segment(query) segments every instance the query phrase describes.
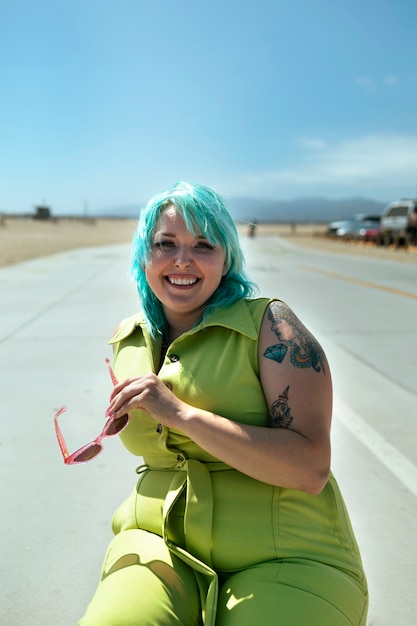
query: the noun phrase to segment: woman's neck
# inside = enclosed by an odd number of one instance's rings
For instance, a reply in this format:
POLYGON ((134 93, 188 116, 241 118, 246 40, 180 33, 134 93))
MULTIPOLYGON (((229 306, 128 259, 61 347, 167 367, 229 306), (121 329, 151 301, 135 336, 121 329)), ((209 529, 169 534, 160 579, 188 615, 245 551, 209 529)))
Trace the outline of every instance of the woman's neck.
POLYGON ((201 314, 199 311, 198 314, 191 315, 187 316, 182 315, 178 316, 167 316, 168 335, 167 339, 169 344, 171 343, 180 336, 185 333, 192 329, 201 318, 201 314))

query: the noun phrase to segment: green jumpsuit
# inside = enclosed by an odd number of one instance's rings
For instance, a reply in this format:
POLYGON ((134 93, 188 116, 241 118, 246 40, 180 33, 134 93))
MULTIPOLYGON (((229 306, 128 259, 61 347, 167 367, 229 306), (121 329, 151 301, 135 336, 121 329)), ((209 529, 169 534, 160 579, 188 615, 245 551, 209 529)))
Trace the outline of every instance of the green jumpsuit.
MULTIPOLYGON (((332 474, 320 495, 310 495, 301 491, 273 486, 250 478, 213 458, 181 432, 158 424, 144 412, 134 410, 128 427, 119 435, 130 452, 144 458, 144 465, 138 468, 139 480, 132 494, 115 512, 112 525, 115 535, 106 554, 98 588, 79 626, 257 626, 264 623, 271 626, 365 626, 368 602, 367 587, 359 551, 342 497, 332 474)), ((151 339, 140 315, 130 318, 110 341, 115 347, 115 372, 119 380, 153 371, 185 402, 239 422, 268 427, 268 410, 259 378, 258 355, 258 335, 264 313, 270 300, 261 298, 253 300, 240 300, 230 306, 217 309, 205 320, 170 344, 160 370, 161 345, 151 339)))

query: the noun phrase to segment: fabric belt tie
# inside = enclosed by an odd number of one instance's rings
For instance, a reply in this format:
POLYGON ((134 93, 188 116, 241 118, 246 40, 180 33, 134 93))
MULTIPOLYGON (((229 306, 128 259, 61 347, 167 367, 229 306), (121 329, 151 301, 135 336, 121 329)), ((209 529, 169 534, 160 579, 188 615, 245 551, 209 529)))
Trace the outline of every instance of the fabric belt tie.
POLYGON ((200 593, 204 626, 215 626, 218 590, 218 576, 211 566, 211 544, 213 509, 212 485, 210 471, 231 470, 230 466, 223 463, 203 463, 191 458, 177 471, 172 480, 163 506, 163 538, 169 550, 192 568, 195 573, 200 593), (170 539, 168 532, 171 514, 176 503, 183 494, 185 494, 184 528, 186 541, 186 548, 179 547, 170 539))

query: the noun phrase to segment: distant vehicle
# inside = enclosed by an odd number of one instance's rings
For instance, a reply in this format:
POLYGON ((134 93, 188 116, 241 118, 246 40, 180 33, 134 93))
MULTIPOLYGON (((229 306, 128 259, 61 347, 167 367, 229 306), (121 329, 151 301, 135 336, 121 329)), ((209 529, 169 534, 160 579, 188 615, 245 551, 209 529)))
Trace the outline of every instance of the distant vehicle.
POLYGON ((409 199, 404 199, 392 202, 387 205, 382 214, 381 219, 381 231, 379 239, 379 243, 387 245, 393 243, 397 237, 405 234, 405 230, 409 219, 414 210, 417 206, 417 200, 409 199))
POLYGON ((371 228, 366 228, 364 233, 361 234, 361 237, 364 242, 372 242, 377 243, 379 240, 381 231, 380 224, 377 225, 375 224, 370 227, 371 228))
POLYGON ((328 224, 327 235, 331 237, 346 239, 352 239, 368 241, 376 241, 380 231, 380 215, 355 215, 352 219, 332 222, 328 224))
POLYGON ((51 217, 51 211, 50 207, 44 205, 40 205, 35 207, 35 210, 34 219, 43 220, 49 220, 51 217))

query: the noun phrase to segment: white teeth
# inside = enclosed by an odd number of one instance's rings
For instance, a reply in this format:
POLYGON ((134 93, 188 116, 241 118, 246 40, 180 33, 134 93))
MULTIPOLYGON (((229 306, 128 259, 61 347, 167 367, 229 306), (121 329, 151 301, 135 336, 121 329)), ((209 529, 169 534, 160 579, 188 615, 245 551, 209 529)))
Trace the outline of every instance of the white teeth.
POLYGON ((183 286, 195 284, 198 280, 195 278, 174 278, 168 277, 168 279, 171 284, 178 285, 185 285, 183 286))

